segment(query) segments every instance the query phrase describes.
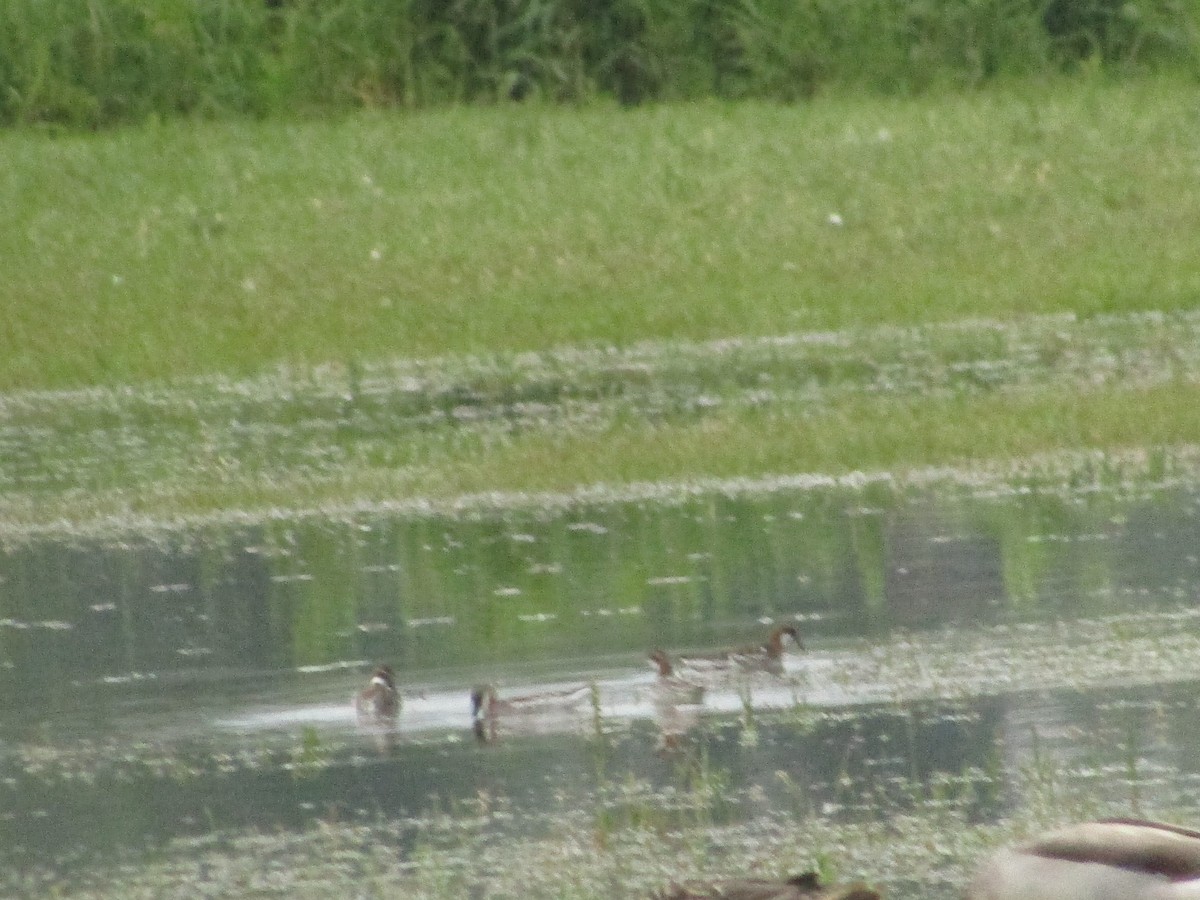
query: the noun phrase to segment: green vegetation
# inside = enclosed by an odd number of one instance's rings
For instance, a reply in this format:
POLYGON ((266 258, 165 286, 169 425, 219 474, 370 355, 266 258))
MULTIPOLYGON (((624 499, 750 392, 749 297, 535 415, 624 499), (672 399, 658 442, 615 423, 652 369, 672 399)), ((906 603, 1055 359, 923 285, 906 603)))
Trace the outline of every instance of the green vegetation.
POLYGON ((1195 72, 1200 56, 1200 8, 1195 0, 901 0, 551 0, 539 3, 474 0, 445 3, 428 0, 153 0, 8 0, 0 9, 0 123, 43 122, 90 126, 188 114, 293 114, 300 111, 539 98, 575 102, 610 96, 624 103, 709 97, 796 100, 833 87, 907 93, 941 85, 974 86, 1005 75, 1038 76, 1083 65, 1121 72, 1152 67, 1195 72))
MULTIPOLYGON (((796 472, 848 473, 857 469, 903 471, 928 465, 965 466, 996 458, 1020 459, 1081 447, 1112 451, 1141 446, 1168 447, 1200 432, 1194 385, 1075 398, 1055 395, 973 402, 965 398, 928 402, 852 402, 822 415, 791 417, 774 411, 712 416, 691 425, 640 424, 601 432, 538 431, 490 443, 476 434, 447 440, 435 456, 428 441, 417 439, 397 449, 423 462, 392 468, 353 458, 316 476, 311 471, 274 472, 272 478, 228 458, 204 459, 199 467, 171 469, 155 481, 123 483, 83 493, 77 489, 9 495, 3 505, 8 528, 71 521, 106 521, 119 527, 123 517, 169 520, 175 516, 204 517, 224 511, 335 510, 349 502, 381 503, 413 497, 447 506, 460 496, 507 492, 569 493, 581 485, 606 485, 619 497, 619 485, 644 482, 696 483, 697 479, 735 479, 796 472)), ((109 456, 112 468, 93 474, 122 483, 130 474, 109 456)))
MULTIPOLYGON (((1200 69, 1198 0, 800 0, 554 0, 541 4, 372 0, 13 0, 0 8, 0 124, 0 208, 5 300, 0 306, 0 541, 200 522, 284 520, 292 543, 296 514, 537 507, 572 498, 663 497, 786 483, 798 473, 882 472, 863 497, 938 465, 968 477, 999 470, 1006 485, 1106 485, 1135 491, 1200 472, 1200 276, 1193 247, 1200 222, 1195 78, 1200 69)), ((547 838, 522 837, 498 858, 473 828, 492 814, 482 791, 474 820, 459 808, 406 857, 402 823, 328 824, 293 835, 238 830, 170 844, 157 859, 94 877, 95 896, 159 895, 202 880, 232 889, 334 894, 353 883, 379 893, 458 897, 484 879, 535 897, 644 893, 707 860, 712 872, 744 866, 747 845, 784 870, 830 861, 903 890, 904 877, 936 886, 921 896, 951 896, 984 847, 1096 801, 1090 789, 1070 804, 1047 766, 1023 791, 1049 787, 1005 827, 970 825, 980 772, 947 773, 944 784, 898 786, 928 804, 915 815, 843 780, 844 800, 871 808, 865 823, 823 814, 722 825, 726 773, 702 756, 671 801, 615 772, 597 749, 598 800, 547 838)), ((942 669, 916 656, 907 637, 838 672, 852 684, 883 683, 904 703, 907 683, 946 697, 1045 676, 1045 688, 1078 671, 1111 681, 1175 678, 1196 648, 1130 623, 1122 657, 1106 617, 1072 659, 1013 631, 1025 653, 1000 666, 991 633, 971 647, 952 634, 942 669)), ((285 596, 302 627, 287 635, 307 661, 350 658, 339 641, 369 647, 340 588, 285 596)), ((998 522, 1006 584, 1028 603, 1058 559, 1018 526, 1035 508, 998 522)), ((38 628, 59 629, 54 602, 79 604, 72 576, 27 565, 38 628)), ((883 530, 855 523, 854 532, 805 542, 814 554, 853 540, 862 570, 884 571, 883 530)), ((357 531, 352 545, 323 539, 304 549, 318 571, 367 572, 357 531)), ((286 754, 294 784, 317 778, 333 757, 311 727, 286 754)), ((531 609, 546 598, 587 596, 568 578, 526 595, 531 609)), ((415 579, 461 569, 459 557, 419 570, 387 564, 415 579)), ((657 545, 645 540, 635 567, 640 591, 657 545)), ((1083 581, 1102 565, 1069 547, 1083 581)), ((439 597, 406 583, 440 617, 439 597)), ((747 703, 743 748, 758 737, 747 703)), ((431 550, 417 519, 413 553, 431 550)), ((797 808, 820 808, 792 782, 797 808)))
POLYGON ((1095 73, 1067 80, 998 84, 981 91, 822 97, 800 106, 708 101, 641 108, 524 106, 355 115, 315 122, 181 121, 57 138, 25 129, 0 135, 0 202, 11 225, 0 233, 7 302, 0 307, 4 514, 11 526, 134 514, 155 517, 455 496, 488 491, 573 491, 577 486, 954 465, 1064 451, 1183 447, 1198 433, 1192 311, 1200 298, 1193 237, 1200 228, 1195 87, 1175 77, 1112 80, 1095 73), (838 331, 798 356, 752 339, 838 331), (1008 340, 979 320, 1003 321, 1025 337, 1008 340), (112 389, 44 396, 38 390, 112 389))
POLYGON ((10 490, 0 495, 0 517, 10 529, 64 522, 133 522, 272 510, 344 510, 347 506, 420 500, 450 509, 463 495, 514 492, 573 494, 580 485, 603 486, 600 496, 620 497, 631 482, 690 487, 711 479, 760 479, 799 473, 896 472, 935 464, 978 469, 996 460, 1067 454, 1054 469, 1060 478, 1077 467, 1080 448, 1117 452, 1165 447, 1157 467, 1173 461, 1191 470, 1189 444, 1200 431, 1196 385, 1200 378, 1200 315, 1181 313, 1099 317, 1089 320, 1055 316, 1000 323, 955 321, 937 326, 867 329, 780 339, 648 344, 629 349, 467 357, 283 373, 256 380, 204 380, 146 389, 11 393, 4 408, 10 490))
POLYGON ((359 364, 392 358, 530 350, 562 345, 627 345, 646 338, 694 339, 1071 311, 1081 315, 1190 308, 1200 297, 1192 237, 1200 225, 1200 182, 1195 177, 1197 112, 1192 85, 1158 80, 1117 84, 1087 80, 900 100, 849 96, 796 107, 704 103, 625 111, 531 107, 383 115, 304 123, 181 123, 61 139, 21 131, 0 136, 0 201, 10 225, 0 235, 7 301, 0 310, 0 390, 126 383, 209 374, 250 375, 281 365, 359 364))

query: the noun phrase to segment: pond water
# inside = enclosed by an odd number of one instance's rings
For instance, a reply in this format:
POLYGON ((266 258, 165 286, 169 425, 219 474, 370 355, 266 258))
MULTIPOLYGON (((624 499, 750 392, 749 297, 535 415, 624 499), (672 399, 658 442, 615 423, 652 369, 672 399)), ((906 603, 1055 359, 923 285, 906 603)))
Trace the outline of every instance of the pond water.
POLYGON ((140 885, 147 896, 338 893, 441 896, 630 896, 700 869, 734 873, 814 863, 885 885, 893 897, 955 897, 991 828, 1090 814, 1145 814, 1200 822, 1200 715, 1195 692, 1200 652, 1200 484, 1184 481, 1132 484, 1082 477, 1045 490, 1000 483, 899 489, 887 483, 741 492, 456 516, 363 514, 336 520, 312 516, 139 534, 9 538, 0 557, 0 894, 118 895, 140 885), (658 646, 674 654, 756 643, 779 623, 796 623, 805 646, 785 653, 783 674, 706 676, 702 698, 664 695, 645 655, 658 646), (469 689, 494 683, 501 698, 584 685, 583 700, 553 716, 516 716, 486 743, 473 734, 469 689), (396 668, 404 705, 396 727, 359 724, 349 701, 380 661, 396 668), (551 851, 570 832, 593 875, 567 877, 551 851), (641 848, 618 860, 611 847, 641 848))

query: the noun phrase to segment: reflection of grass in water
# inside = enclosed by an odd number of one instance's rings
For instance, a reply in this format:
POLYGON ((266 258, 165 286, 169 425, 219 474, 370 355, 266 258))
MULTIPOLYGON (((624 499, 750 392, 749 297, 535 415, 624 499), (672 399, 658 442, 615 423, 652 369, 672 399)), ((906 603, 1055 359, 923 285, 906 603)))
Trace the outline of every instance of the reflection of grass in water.
POLYGON ((1032 791, 1036 791, 1042 801, 1040 805, 1051 809, 1057 806, 1057 790, 1058 780, 1055 761, 1051 756, 1043 751, 1043 742, 1035 724, 1030 730, 1030 758, 1023 772, 1027 786, 1032 791))
POLYGON ((1131 812, 1136 816, 1140 816, 1141 810, 1141 780, 1139 776, 1139 769, 1140 751, 1142 743, 1140 730, 1131 723, 1128 729, 1126 739, 1122 742, 1122 746, 1125 765, 1125 774, 1129 784, 1131 812))
POLYGON ((698 752, 689 755, 677 769, 676 776, 685 797, 683 807, 690 819, 692 827, 706 828, 723 819, 730 804, 730 789, 732 780, 729 772, 711 764, 707 746, 701 746, 698 752))
POLYGON ((737 685, 737 690, 742 711, 739 717, 739 743, 744 747, 753 747, 758 745, 759 735, 753 704, 752 687, 749 678, 740 678, 737 685))
POLYGON ((594 833, 596 844, 602 848, 611 847, 616 833, 628 829, 665 830, 670 818, 669 812, 658 803, 659 798, 649 784, 629 774, 623 781, 608 781, 598 786, 595 793, 595 820, 594 833))
POLYGON ((604 784, 607 778, 608 767, 612 752, 612 742, 606 729, 601 707, 601 698, 598 685, 593 681, 590 686, 591 732, 588 739, 588 745, 593 767, 593 773, 597 784, 604 784))
POLYGON ((317 729, 307 726, 302 729, 299 744, 294 747, 291 753, 291 758, 288 768, 294 778, 312 777, 330 764, 331 758, 329 748, 324 745, 317 729))
POLYGON ((728 772, 711 764, 707 747, 689 749, 671 763, 674 786, 665 793, 654 788, 651 783, 630 773, 620 779, 604 779, 597 786, 594 797, 594 833, 598 847, 610 847, 619 833, 629 830, 644 830, 662 835, 707 829, 727 819, 731 808, 730 790, 731 778, 728 772))

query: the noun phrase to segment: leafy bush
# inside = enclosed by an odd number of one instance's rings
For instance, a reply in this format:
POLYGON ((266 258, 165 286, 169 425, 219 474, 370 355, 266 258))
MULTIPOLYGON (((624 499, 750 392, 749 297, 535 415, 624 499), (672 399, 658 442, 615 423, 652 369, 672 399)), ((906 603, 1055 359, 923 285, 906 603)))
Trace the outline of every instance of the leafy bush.
POLYGON ((800 99, 830 85, 907 92, 938 84, 976 84, 1002 74, 1039 73, 1094 60, 1105 66, 1165 65, 1196 68, 1200 15, 1196 0, 564 0, 30 0, 9 0, 0 7, 0 123, 39 122, 89 126, 180 114, 269 114, 357 106, 409 106, 538 98, 576 103, 605 95, 624 103, 710 96, 800 99))

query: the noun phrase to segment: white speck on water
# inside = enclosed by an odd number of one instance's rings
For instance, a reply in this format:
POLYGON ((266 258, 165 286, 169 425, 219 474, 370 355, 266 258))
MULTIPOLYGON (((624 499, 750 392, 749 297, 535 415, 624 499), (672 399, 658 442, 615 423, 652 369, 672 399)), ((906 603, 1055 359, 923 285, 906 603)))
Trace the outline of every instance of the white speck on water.
POLYGON ((608 533, 608 528, 598 523, 590 522, 573 522, 566 527, 570 531, 581 531, 599 535, 608 533))
POLYGON ((366 634, 382 632, 390 630, 391 626, 387 623, 379 622, 372 622, 368 623, 360 623, 356 626, 358 631, 366 634))
POLYGON ((682 575, 675 576, 665 576, 655 577, 647 579, 646 584, 654 586, 687 584, 694 580, 694 576, 682 575))
POLYGON ((188 583, 172 583, 170 584, 161 584, 150 586, 149 591, 153 593, 181 593, 192 589, 192 585, 188 583))

